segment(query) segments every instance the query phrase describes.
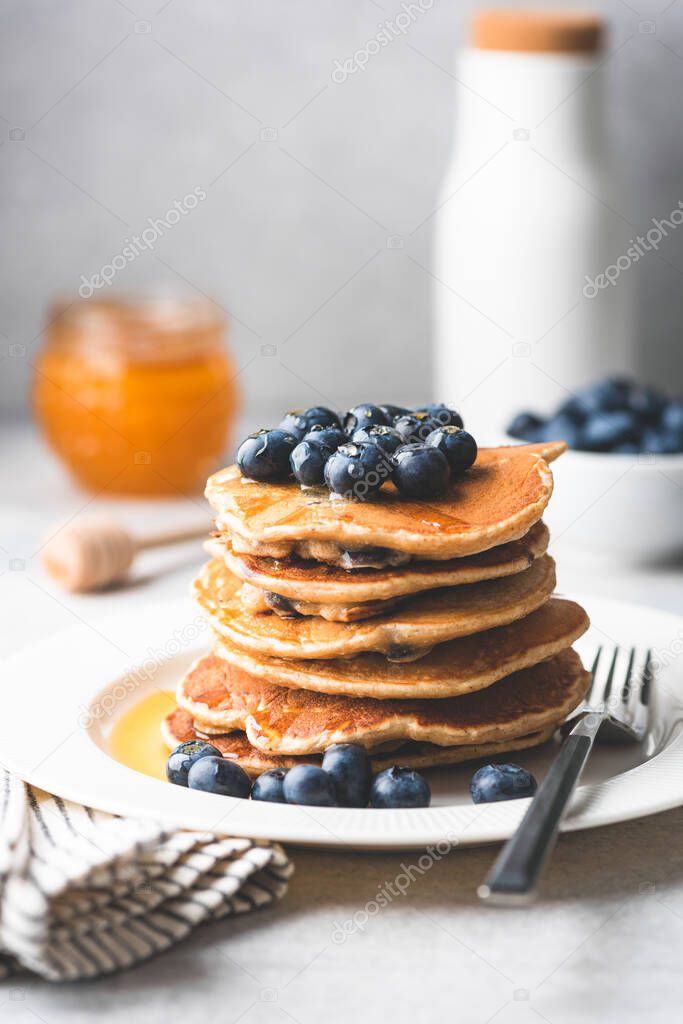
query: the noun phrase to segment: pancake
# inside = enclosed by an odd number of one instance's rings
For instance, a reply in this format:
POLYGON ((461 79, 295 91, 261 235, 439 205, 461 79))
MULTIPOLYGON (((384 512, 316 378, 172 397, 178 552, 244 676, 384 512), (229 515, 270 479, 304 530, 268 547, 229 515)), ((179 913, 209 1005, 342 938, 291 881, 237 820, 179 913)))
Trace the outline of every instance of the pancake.
POLYGON ((314 542, 333 546, 336 550, 378 548, 421 559, 450 559, 477 553, 522 537, 540 519, 552 493, 552 475, 547 463, 567 449, 563 442, 480 449, 476 461, 462 478, 452 483, 443 498, 425 503, 402 498, 391 483, 386 483, 368 501, 349 501, 331 496, 327 491, 302 490, 297 483, 263 484, 243 478, 234 464, 209 478, 205 494, 216 514, 217 529, 230 533, 235 550, 278 559, 296 554, 298 545, 314 542))
POLYGON ((196 600, 216 631, 242 649, 272 657, 311 659, 349 657, 368 651, 380 652, 393 661, 409 661, 422 657, 435 645, 458 637, 481 632, 525 617, 548 600, 555 585, 555 566, 551 557, 545 554, 528 569, 507 578, 464 585, 413 596, 389 613, 358 623, 337 623, 318 618, 285 619, 271 613, 252 615, 245 610, 237 593, 240 583, 226 569, 222 561, 214 559, 204 567, 194 584, 196 600))
POLYGON ((271 684, 337 695, 372 697, 376 699, 418 698, 423 699, 450 697, 481 689, 519 669, 527 667, 552 656, 572 645, 588 628, 589 620, 584 610, 573 602, 552 597, 546 604, 523 619, 473 636, 459 638, 439 645, 418 661, 400 664, 388 662, 383 655, 374 653, 361 654, 354 658, 304 661, 266 657, 243 650, 224 637, 217 637, 214 651, 235 667, 271 684))
POLYGON ((272 612, 285 618, 294 618, 300 616, 319 616, 329 621, 348 622, 361 621, 384 613, 399 604, 400 598, 381 601, 372 601, 355 604, 340 605, 315 603, 282 597, 276 593, 260 589, 245 582, 239 590, 239 597, 245 609, 249 612, 255 614, 272 612))
MULTIPOLYGON (((236 553, 226 537, 211 543, 210 550, 217 557, 223 557, 230 572, 246 583, 295 602, 317 602, 321 605, 338 606, 355 606, 362 602, 379 602, 433 589, 477 582, 511 575, 529 568, 533 561, 545 553, 549 540, 548 529, 539 521, 520 539, 475 555, 440 561, 413 561, 401 568, 368 569, 363 568, 352 571, 310 560, 290 559, 277 560, 236 553)), ((302 612, 297 603, 295 610, 302 612)))
MULTIPOLYGON (((457 747, 441 747, 426 743, 406 743, 390 754, 371 756, 373 771, 380 771, 395 764, 418 769, 450 765, 467 761, 493 757, 512 750, 516 751, 536 746, 550 739, 554 731, 554 726, 511 740, 457 747)), ((224 757, 235 761, 252 777, 274 768, 287 769, 301 763, 321 764, 322 758, 319 754, 297 757, 276 755, 260 751, 251 746, 243 731, 220 736, 212 736, 210 740, 221 752, 224 757)), ((203 734, 195 729, 191 715, 178 707, 163 720, 161 728, 163 740, 171 750, 184 741, 204 738, 203 734)))
POLYGON ((591 680, 576 653, 569 649, 539 664, 521 670, 480 691, 453 698, 437 700, 378 700, 325 695, 270 685, 233 666, 212 652, 198 659, 177 687, 177 704, 191 715, 198 730, 243 731, 254 748, 280 755, 299 755, 323 752, 331 744, 349 742, 372 748, 386 742, 405 741, 427 742, 441 746, 463 746, 511 739, 544 729, 560 721, 579 704, 591 680))

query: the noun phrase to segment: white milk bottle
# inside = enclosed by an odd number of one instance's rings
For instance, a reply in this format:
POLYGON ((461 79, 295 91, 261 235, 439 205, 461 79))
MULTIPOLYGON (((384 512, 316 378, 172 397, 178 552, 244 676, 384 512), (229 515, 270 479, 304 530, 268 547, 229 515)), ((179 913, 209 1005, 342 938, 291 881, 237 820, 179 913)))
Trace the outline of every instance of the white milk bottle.
POLYGON ((435 396, 462 408, 468 426, 484 440, 494 440, 515 412, 528 407, 548 414, 577 387, 607 373, 634 370, 628 311, 632 281, 626 273, 612 286, 602 272, 628 250, 630 229, 607 169, 600 63, 603 27, 599 18, 589 13, 490 10, 475 15, 471 44, 459 54, 454 154, 444 180, 435 219, 435 396))

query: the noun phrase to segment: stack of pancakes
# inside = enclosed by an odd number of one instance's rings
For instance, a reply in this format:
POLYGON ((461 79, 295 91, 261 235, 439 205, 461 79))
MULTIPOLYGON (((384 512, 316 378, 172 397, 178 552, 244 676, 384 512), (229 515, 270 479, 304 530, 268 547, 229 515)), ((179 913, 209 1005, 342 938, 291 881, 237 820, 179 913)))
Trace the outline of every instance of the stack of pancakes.
POLYGON ((578 604, 554 597, 555 566, 547 551, 549 536, 541 518, 553 490, 549 463, 566 449, 563 443, 481 449, 475 465, 437 501, 407 501, 388 483, 368 502, 335 499, 325 491, 302 490, 297 483, 264 484, 244 479, 234 465, 209 478, 206 494, 215 513, 216 531, 209 546, 212 557, 195 582, 195 597, 214 630, 213 652, 199 658, 178 685, 177 708, 164 721, 163 733, 169 747, 198 736, 209 737, 225 756, 237 760, 252 776, 270 768, 317 761, 332 743, 353 742, 368 748, 377 769, 396 763, 418 767, 450 764, 541 744, 582 700, 590 680, 571 644, 588 628, 588 618, 578 604))

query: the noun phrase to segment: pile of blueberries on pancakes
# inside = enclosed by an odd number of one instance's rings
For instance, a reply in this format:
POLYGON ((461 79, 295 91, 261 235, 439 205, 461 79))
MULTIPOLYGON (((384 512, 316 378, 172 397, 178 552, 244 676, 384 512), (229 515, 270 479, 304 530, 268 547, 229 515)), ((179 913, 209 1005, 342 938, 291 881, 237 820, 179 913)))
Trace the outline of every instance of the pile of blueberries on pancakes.
POLYGON ((259 430, 245 439, 238 449, 236 460, 243 477, 266 483, 284 482, 293 478, 303 487, 327 487, 333 495, 367 501, 388 479, 393 482, 401 495, 408 499, 432 499, 443 494, 451 481, 460 477, 476 460, 477 442, 464 428, 460 414, 446 405, 436 404, 413 410, 393 405, 363 403, 352 408, 341 418, 329 408, 316 407, 288 412, 277 428, 259 430))
POLYGON ((508 434, 528 442, 565 440, 571 449, 592 452, 670 454, 683 453, 683 398, 667 398, 659 391, 622 377, 610 377, 592 384, 572 395, 551 416, 544 418, 531 412, 520 412, 509 425, 508 434))

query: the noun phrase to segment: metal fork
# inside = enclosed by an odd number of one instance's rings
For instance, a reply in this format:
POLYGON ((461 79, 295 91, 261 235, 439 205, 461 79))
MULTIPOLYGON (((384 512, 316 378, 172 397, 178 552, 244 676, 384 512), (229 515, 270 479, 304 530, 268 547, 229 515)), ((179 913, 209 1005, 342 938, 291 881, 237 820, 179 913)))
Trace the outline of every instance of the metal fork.
POLYGON ((605 649, 600 645, 593 661, 591 687, 584 701, 563 727, 571 726, 561 749, 538 790, 517 830, 505 845, 484 882, 477 890, 478 896, 488 903, 500 905, 526 905, 534 900, 541 873, 554 844, 561 819, 588 759, 598 732, 601 741, 640 742, 645 736, 649 718, 649 704, 652 679, 652 657, 649 649, 643 654, 632 648, 626 650, 615 646, 606 674, 599 672, 605 649), (642 662, 642 668, 636 673, 636 665, 642 662))

